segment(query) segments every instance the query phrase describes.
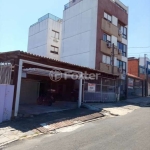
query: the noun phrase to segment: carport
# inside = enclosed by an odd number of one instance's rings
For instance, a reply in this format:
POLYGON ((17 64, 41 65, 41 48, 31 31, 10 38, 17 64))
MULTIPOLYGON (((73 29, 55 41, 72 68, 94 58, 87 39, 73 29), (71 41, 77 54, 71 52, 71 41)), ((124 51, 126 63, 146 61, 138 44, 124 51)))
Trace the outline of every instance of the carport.
MULTIPOLYGON (((40 82, 35 80, 31 81, 22 80, 22 76, 32 75, 33 76, 40 76, 49 78, 50 74, 49 74, 51 70, 58 70, 62 72, 62 78, 65 78, 65 72, 67 72, 67 79, 70 80, 73 73, 81 75, 80 76, 78 87, 79 90, 78 95, 77 105, 76 105, 72 102, 66 102, 65 105, 61 102, 57 102, 53 105, 50 107, 40 106, 36 107, 32 105, 29 105, 31 103, 28 103, 24 100, 26 103, 27 105, 22 106, 22 107, 21 111, 26 112, 29 110, 31 113, 30 108, 35 110, 34 114, 39 114, 40 112, 42 113, 59 111, 68 109, 75 108, 75 106, 78 106, 78 109, 81 105, 82 95, 82 72, 77 71, 69 69, 66 69, 58 67, 47 65, 41 64, 43 63, 38 63, 31 61, 20 59, 19 62, 19 67, 18 78, 16 96, 16 100, 15 107, 14 116, 17 116, 19 109, 19 103, 24 101, 22 100, 21 102, 21 99, 22 97, 24 99, 25 95, 30 95, 32 95, 27 93, 30 92, 27 88, 28 92, 26 92, 24 96, 21 97, 20 92, 21 94, 25 89, 21 92, 21 85, 26 84, 24 83, 28 82, 28 87, 31 83, 31 88, 32 86, 35 88, 31 89, 33 95, 34 91, 38 91, 37 93, 39 93, 39 87, 40 82), (25 66, 30 66, 30 68, 25 68, 25 66), (32 68, 32 66, 36 67, 37 68, 32 68), (46 69, 41 69, 41 68, 45 68, 46 69), (23 111, 24 110, 26 111, 23 111)), ((56 74, 56 76, 59 76, 61 74, 56 74)), ((36 96, 33 97, 36 98, 36 96)), ((39 96, 38 94, 36 95, 39 96)), ((55 82, 54 84, 56 84, 55 82)), ((31 98, 30 101, 31 102, 31 98)), ((52 84, 52 81, 51 82, 52 84)), ((33 110, 32 111, 33 113, 33 110)))
MULTIPOLYGON (((0 53, 0 62, 4 62, 9 61, 12 66, 11 82, 9 84, 14 85, 14 94, 12 110, 13 110, 12 116, 17 116, 19 111, 21 110, 37 114, 40 113, 45 113, 53 111, 54 112, 60 109, 62 110, 74 108, 74 106, 79 108, 81 105, 81 103, 88 102, 103 102, 112 100, 113 102, 116 98, 116 94, 115 84, 119 74, 112 74, 104 72, 90 68, 72 64, 65 62, 59 61, 20 51, 12 51, 8 52, 0 53), (43 92, 45 88, 49 90, 58 93, 58 88, 63 94, 64 99, 58 100, 51 105, 53 106, 38 105, 36 104, 40 102, 37 99, 43 92), (49 73, 54 70, 61 71, 61 79, 57 82, 51 80, 49 73), (92 80, 89 76, 91 74, 99 74, 97 81, 92 80), (78 79, 73 80, 74 74, 78 74, 78 79), (72 99, 67 93, 73 93, 73 102, 72 99), (89 75, 85 78, 85 74, 89 75)), ((59 71, 52 74, 60 77, 59 71)))

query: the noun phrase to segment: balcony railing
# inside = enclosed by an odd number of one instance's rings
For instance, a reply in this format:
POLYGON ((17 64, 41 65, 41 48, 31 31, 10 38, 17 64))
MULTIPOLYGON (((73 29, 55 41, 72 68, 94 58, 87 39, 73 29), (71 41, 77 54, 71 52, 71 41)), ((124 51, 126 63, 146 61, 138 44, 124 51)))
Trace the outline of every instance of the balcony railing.
POLYGON ((55 21, 62 21, 62 19, 55 16, 49 13, 47 14, 42 17, 38 19, 38 22, 40 22, 44 20, 49 18, 55 21))
POLYGON ((65 5, 64 6, 64 10, 65 10, 73 6, 83 0, 72 0, 72 1, 68 3, 65 5))

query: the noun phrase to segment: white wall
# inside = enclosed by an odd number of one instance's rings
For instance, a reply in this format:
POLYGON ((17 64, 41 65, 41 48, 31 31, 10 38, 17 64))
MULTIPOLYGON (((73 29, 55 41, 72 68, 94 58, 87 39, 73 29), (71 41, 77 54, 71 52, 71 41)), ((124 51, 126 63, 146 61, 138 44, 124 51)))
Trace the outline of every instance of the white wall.
MULTIPOLYGON (((145 65, 145 58, 144 57, 140 57, 139 60, 139 65, 144 67, 145 65)), ((148 58, 146 58, 146 61, 150 62, 150 59, 148 58)))
POLYGON ((97 14, 98 0, 84 0, 64 11, 63 23, 62 36, 61 58, 62 61, 67 61, 65 62, 73 63, 79 65, 88 67, 95 68, 95 64, 96 46, 96 41, 97 21, 97 14))
POLYGON ((29 28, 28 46, 28 48, 27 52, 42 56, 47 57, 54 59, 60 60, 60 54, 61 38, 62 26, 62 22, 57 22, 49 18, 47 19, 42 21, 35 24, 29 28), (56 41, 58 42, 54 42, 54 38, 52 36, 52 30, 58 31, 60 34, 60 38, 56 41), (50 52, 51 45, 55 46, 59 48, 59 54, 54 54, 50 52))
POLYGON ((28 45, 28 52, 31 53, 43 56, 47 55, 46 54, 46 48, 47 42, 48 26, 48 21, 47 19, 34 25, 29 28, 29 32, 28 45))
POLYGON ((51 58, 59 60, 60 58, 61 43, 62 29, 62 22, 57 22, 50 19, 48 19, 48 31, 47 46, 47 50, 46 54, 47 53, 46 55, 51 58), (59 36, 59 40, 58 38, 56 43, 52 35, 52 30, 54 30, 60 33, 59 36), (59 48, 59 52, 58 54, 54 54, 50 52, 51 50, 51 45, 55 46, 59 48))

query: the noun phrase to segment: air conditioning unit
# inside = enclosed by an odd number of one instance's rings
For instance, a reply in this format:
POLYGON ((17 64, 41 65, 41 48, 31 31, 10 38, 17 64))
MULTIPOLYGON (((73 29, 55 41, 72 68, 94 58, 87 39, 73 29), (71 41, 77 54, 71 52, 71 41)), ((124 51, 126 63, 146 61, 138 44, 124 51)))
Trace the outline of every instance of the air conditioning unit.
POLYGON ((108 48, 111 48, 112 46, 112 44, 108 42, 107 45, 108 48))
POLYGON ((122 50, 120 49, 118 49, 118 53, 121 54, 122 54, 122 50))
POLYGON ((118 32, 119 35, 122 35, 122 31, 120 29, 118 32))
POLYGON ((121 73, 122 73, 122 68, 118 68, 118 72, 121 73))

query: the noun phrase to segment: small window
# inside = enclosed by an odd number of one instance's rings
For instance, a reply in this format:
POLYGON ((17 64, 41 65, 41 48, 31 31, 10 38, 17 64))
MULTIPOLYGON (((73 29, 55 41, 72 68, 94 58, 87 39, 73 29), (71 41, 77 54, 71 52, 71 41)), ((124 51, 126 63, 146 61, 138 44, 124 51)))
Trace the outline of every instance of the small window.
POLYGON ((59 48, 55 46, 52 46, 51 44, 51 48, 50 52, 55 54, 59 54, 58 53, 59 48))
POLYGON ((104 18, 110 22, 112 21, 112 16, 105 12, 104 13, 104 18))
POLYGON ((103 36, 103 41, 111 43, 111 36, 104 33, 103 36))
POLYGON ((59 39, 59 32, 58 32, 54 30, 52 30, 52 37, 57 38, 55 39, 59 39))
POLYGON ((104 62, 102 63, 109 64, 110 64, 111 60, 110 56, 104 55, 103 56, 102 61, 104 62))

